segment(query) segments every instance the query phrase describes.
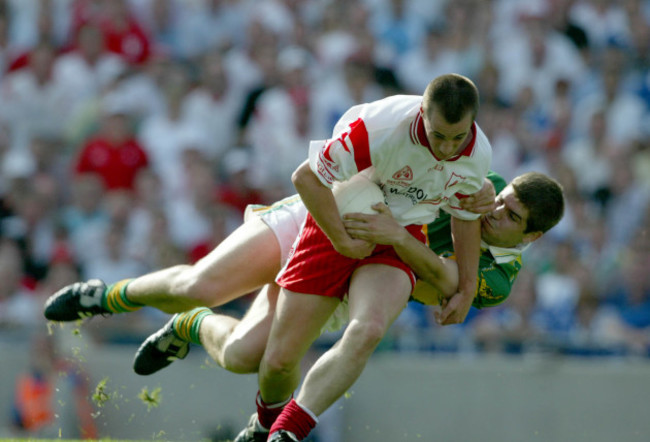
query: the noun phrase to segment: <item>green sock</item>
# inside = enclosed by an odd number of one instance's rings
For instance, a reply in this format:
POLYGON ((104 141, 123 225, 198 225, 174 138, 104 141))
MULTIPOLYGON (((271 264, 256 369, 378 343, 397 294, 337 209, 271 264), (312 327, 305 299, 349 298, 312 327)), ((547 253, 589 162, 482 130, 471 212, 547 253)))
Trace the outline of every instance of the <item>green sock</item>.
POLYGON ((180 314, 173 321, 172 326, 174 334, 180 339, 200 345, 201 345, 199 334, 200 326, 203 319, 213 313, 208 307, 199 307, 180 314))
POLYGON ((103 295, 102 300, 102 306, 111 312, 116 313, 132 312, 140 309, 142 305, 131 301, 127 299, 126 292, 127 287, 134 279, 125 279, 108 286, 103 295))

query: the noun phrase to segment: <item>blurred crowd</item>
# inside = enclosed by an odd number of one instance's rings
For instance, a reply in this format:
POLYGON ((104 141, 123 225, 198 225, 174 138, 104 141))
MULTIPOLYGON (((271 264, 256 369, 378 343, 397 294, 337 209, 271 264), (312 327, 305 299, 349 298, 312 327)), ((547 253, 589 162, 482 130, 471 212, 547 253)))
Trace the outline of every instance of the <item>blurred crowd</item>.
MULTIPOLYGON (((431 310, 412 303, 392 328, 384 347, 405 351, 524 351, 536 349, 577 353, 650 355, 650 0, 2 0, 0 8, 0 331, 43 328, 42 306, 45 298, 62 286, 81 279, 98 278, 111 282, 175 264, 197 261, 240 224, 247 203, 269 203, 294 192, 290 174, 307 156, 309 140, 328 138, 335 122, 350 106, 394 94, 421 94, 429 81, 441 73, 456 72, 474 79, 482 95, 478 122, 493 143, 493 169, 508 179, 531 169, 548 173, 563 183, 568 201, 565 219, 525 253, 523 268, 508 301, 501 308, 473 311, 465 326, 436 327, 431 310)), ((147 310, 102 321, 101 340, 136 342, 149 332, 146 324, 162 325, 164 315, 147 310)), ((242 300, 228 307, 240 311, 247 306, 242 300)))

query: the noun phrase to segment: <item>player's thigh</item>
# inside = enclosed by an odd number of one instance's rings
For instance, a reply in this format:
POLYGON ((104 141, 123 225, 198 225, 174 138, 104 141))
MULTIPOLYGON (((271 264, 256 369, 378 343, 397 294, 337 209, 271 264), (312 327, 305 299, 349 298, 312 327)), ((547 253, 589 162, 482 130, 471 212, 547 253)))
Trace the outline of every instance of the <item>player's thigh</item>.
POLYGON ((223 292, 236 291, 240 294, 254 290, 268 283, 273 283, 275 278, 281 267, 281 250, 277 238, 271 229, 260 219, 252 219, 239 227, 205 257, 194 265, 193 270, 198 278, 205 282, 211 282, 220 287, 223 292))
POLYGON ((280 288, 276 283, 266 284, 255 298, 250 307, 240 322, 233 331, 228 340, 230 346, 238 350, 240 346, 245 348, 247 352, 257 354, 261 357, 264 351, 269 335, 275 311, 280 288))
POLYGON ((240 322, 233 330, 227 341, 225 351, 227 360, 236 360, 241 363, 245 362, 247 366, 258 366, 265 350, 269 335, 279 293, 280 288, 275 284, 266 284, 253 301, 249 309, 240 322))
POLYGON ((402 269, 382 264, 368 264, 357 269, 352 276, 348 296, 350 320, 370 321, 374 324, 383 325, 386 329, 392 323, 406 305, 412 289, 410 277, 402 269))
POLYGON ((316 338, 320 335, 321 329, 340 302, 337 298, 306 294, 301 294, 282 289, 279 296, 274 319, 267 344, 265 358, 282 363, 299 361, 316 338))

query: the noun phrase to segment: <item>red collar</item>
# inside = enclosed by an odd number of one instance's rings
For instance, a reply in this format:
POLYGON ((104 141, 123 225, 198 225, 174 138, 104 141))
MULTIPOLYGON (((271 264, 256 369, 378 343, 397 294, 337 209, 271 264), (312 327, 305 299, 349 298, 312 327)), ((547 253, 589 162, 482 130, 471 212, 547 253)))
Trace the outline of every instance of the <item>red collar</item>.
POLYGON ((410 133, 411 141, 415 144, 421 145, 430 149, 430 145, 428 139, 427 139, 422 116, 422 109, 420 109, 414 120, 410 126, 410 133))

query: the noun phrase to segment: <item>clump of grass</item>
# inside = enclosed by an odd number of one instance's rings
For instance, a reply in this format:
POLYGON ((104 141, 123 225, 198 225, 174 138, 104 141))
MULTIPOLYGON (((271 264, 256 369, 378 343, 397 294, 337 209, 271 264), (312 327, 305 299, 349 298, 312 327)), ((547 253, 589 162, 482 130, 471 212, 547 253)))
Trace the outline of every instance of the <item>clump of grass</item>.
POLYGON ((98 384, 95 388, 95 390, 92 396, 92 401, 100 408, 104 406, 106 402, 107 402, 113 398, 114 394, 108 392, 107 389, 108 377, 104 377, 98 384))
POLYGON ((161 401, 161 387, 157 387, 157 388, 150 392, 147 387, 143 387, 143 388, 139 394, 138 397, 142 402, 146 404, 148 411, 159 406, 161 401))

